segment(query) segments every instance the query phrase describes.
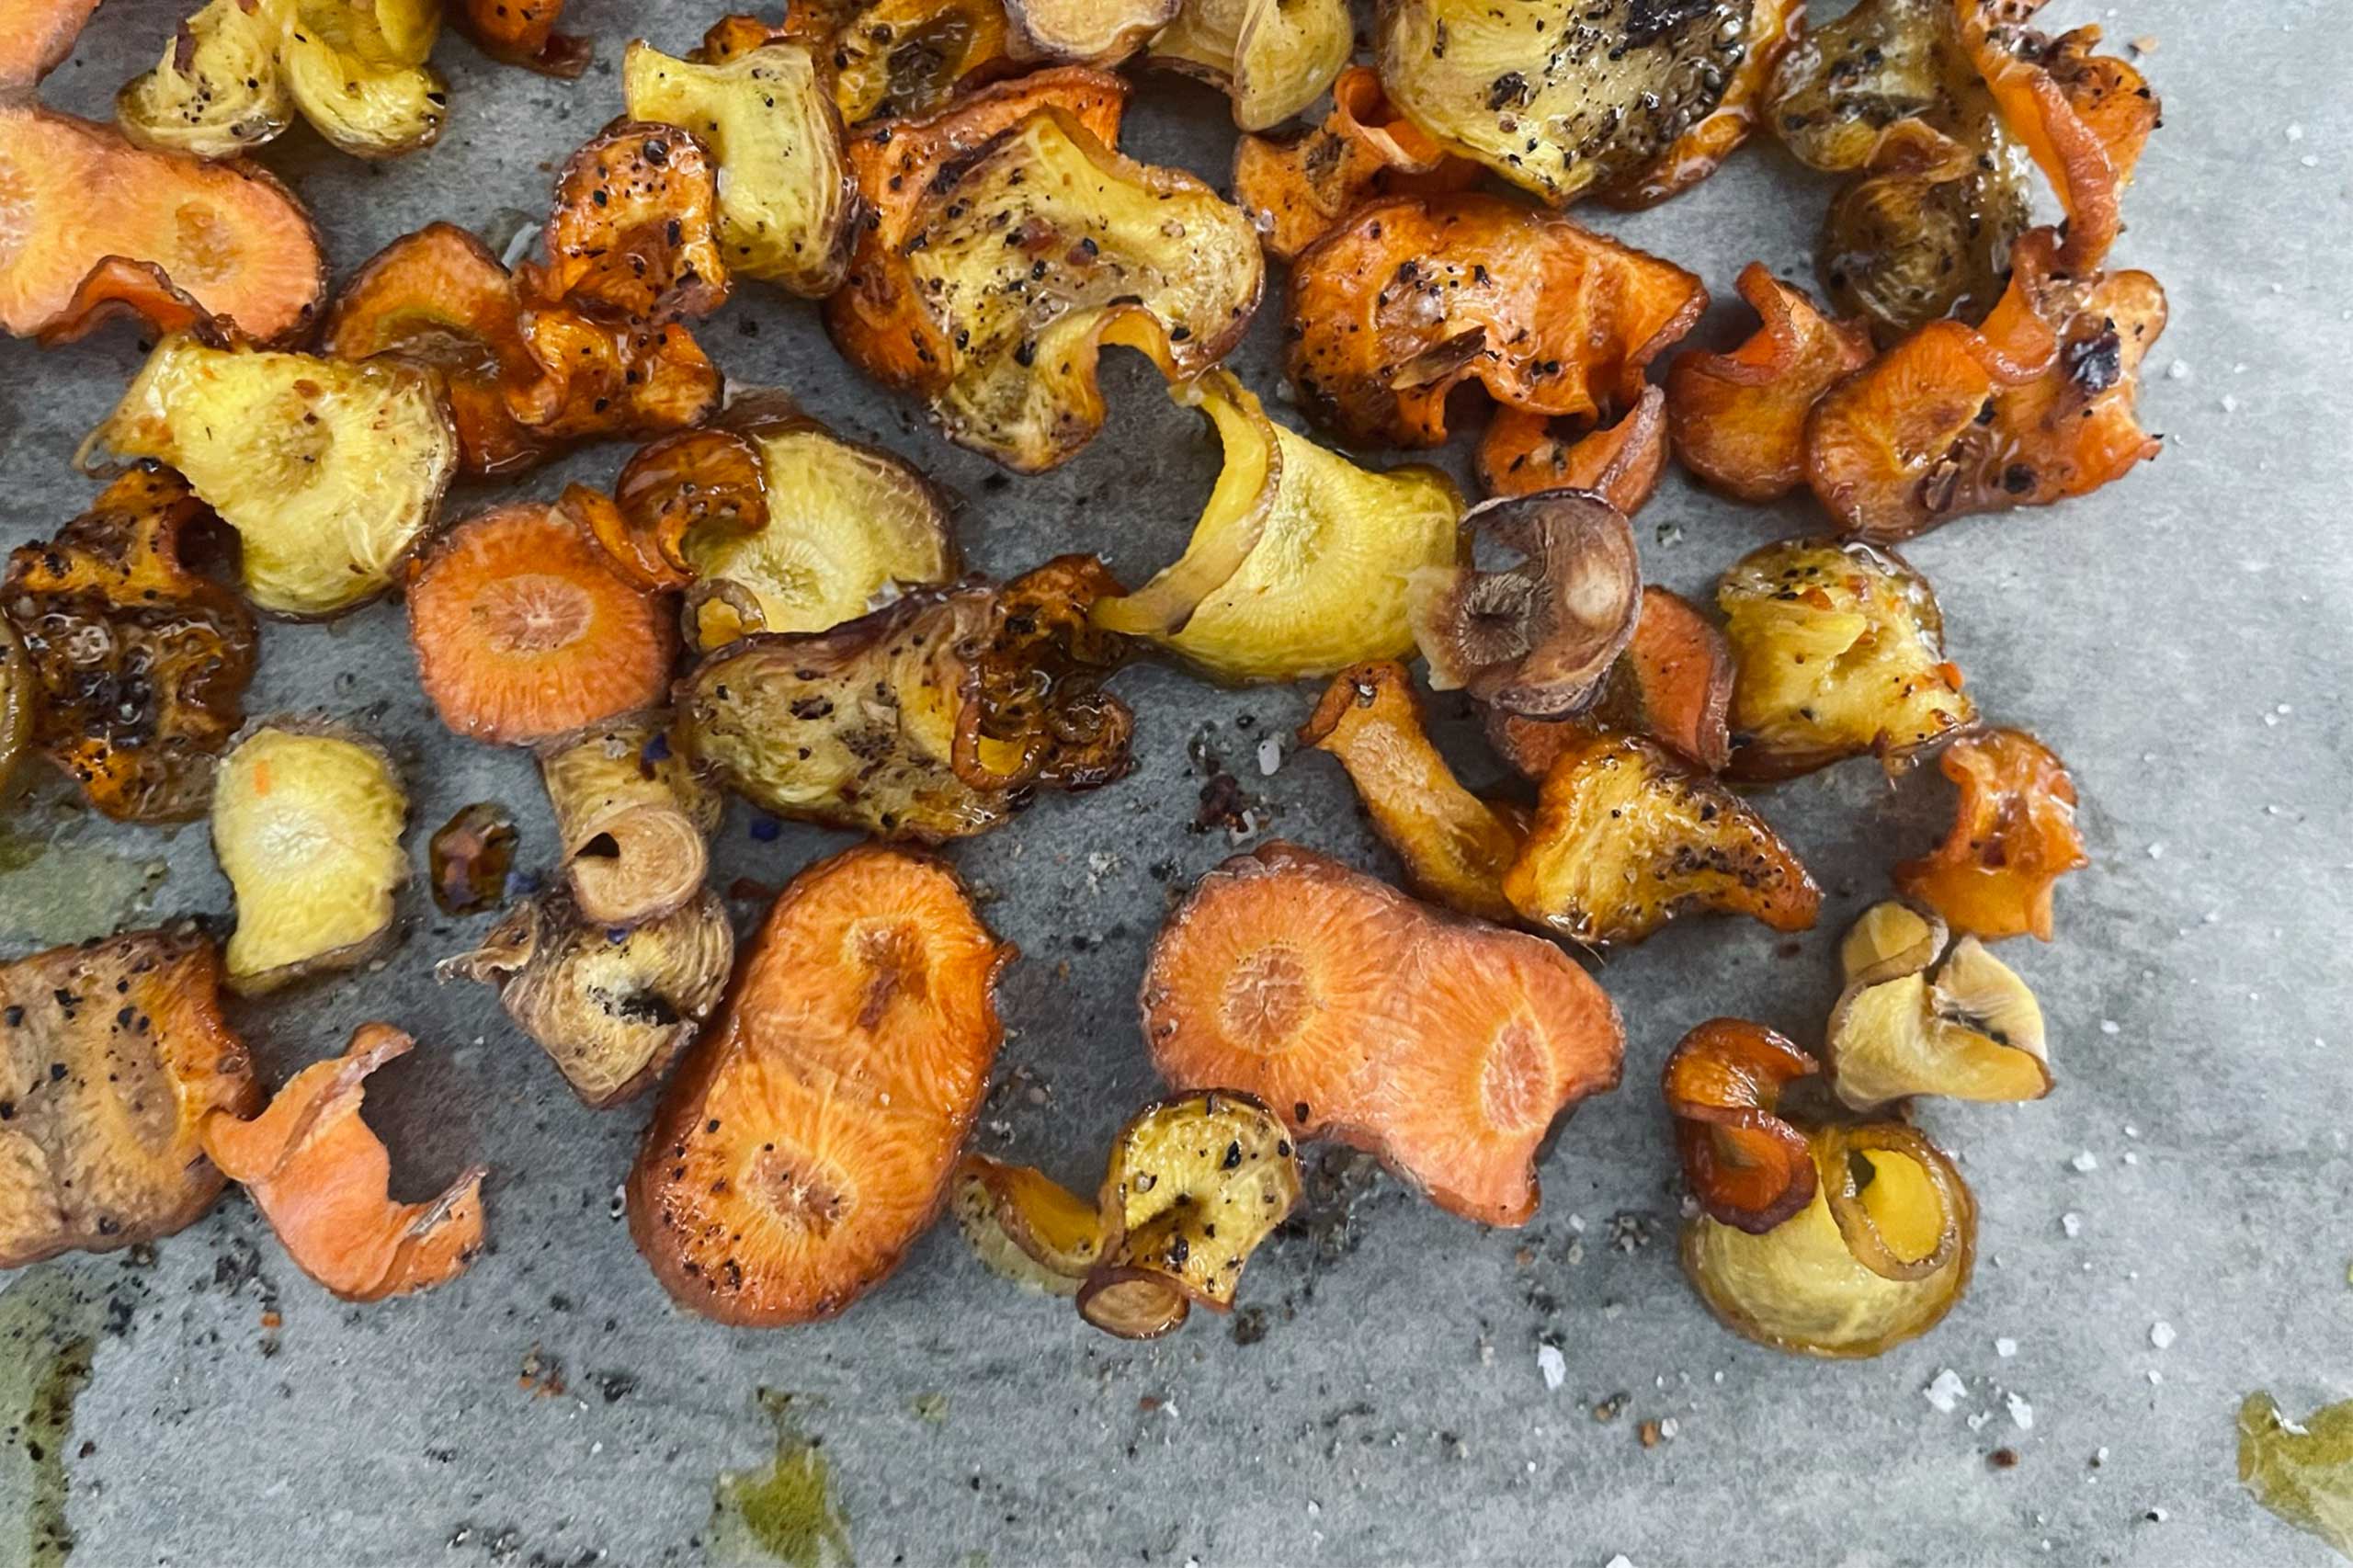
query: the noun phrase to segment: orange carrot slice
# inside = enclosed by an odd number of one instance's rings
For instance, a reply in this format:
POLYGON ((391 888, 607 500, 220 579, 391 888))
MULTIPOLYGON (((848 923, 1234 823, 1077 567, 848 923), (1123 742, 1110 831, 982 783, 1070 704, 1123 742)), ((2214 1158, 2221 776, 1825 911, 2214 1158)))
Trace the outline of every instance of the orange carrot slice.
POLYGON ((1760 317, 1759 330, 1728 354, 1692 350, 1678 355, 1668 368, 1669 425, 1677 454, 1708 485, 1745 500, 1774 500, 1804 483, 1806 415, 1834 382, 1869 361, 1873 350, 1867 323, 1829 317, 1805 291, 1778 280, 1761 263, 1750 263, 1738 277, 1736 290, 1760 317))
POLYGON ((1960 800, 1949 835, 1929 856, 1904 862, 1895 869, 1896 886, 1905 895, 1942 916, 1953 931, 1989 941, 2029 933, 2046 942, 2052 939, 2052 891, 2057 878, 2089 863, 2075 817, 2078 796, 2062 760, 2029 734, 2018 730, 1995 729, 1963 737, 1946 747, 1938 768, 1961 789, 1960 800))
POLYGON ((1482 482, 1492 495, 1520 495, 1545 489, 1568 488, 1592 490, 1630 517, 1651 498, 1664 472, 1667 449, 1665 393, 1655 387, 1645 388, 1634 407, 1615 424, 1573 437, 1563 435, 1547 415, 1499 406, 1478 449, 1477 460, 1482 482))

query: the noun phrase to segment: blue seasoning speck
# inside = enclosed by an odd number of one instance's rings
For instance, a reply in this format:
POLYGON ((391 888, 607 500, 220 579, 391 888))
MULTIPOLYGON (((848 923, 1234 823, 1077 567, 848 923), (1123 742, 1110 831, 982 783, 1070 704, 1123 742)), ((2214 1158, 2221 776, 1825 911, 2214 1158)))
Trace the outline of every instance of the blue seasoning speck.
POLYGON ((749 829, 752 837, 758 842, 770 842, 778 837, 781 829, 780 822, 773 818, 764 816, 756 818, 751 822, 749 829))

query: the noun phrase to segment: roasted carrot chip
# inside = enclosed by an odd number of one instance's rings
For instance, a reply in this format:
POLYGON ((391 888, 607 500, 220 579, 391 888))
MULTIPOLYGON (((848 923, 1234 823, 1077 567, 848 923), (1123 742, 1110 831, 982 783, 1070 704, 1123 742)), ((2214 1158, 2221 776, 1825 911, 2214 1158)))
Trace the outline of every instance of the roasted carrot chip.
POLYGON ((2161 444, 2137 422, 2138 369, 2167 323, 2166 299, 2155 279, 2140 271, 2075 276, 2052 270, 2058 242, 2051 230, 2037 230, 2018 241, 2008 292, 1981 328, 1933 321, 1831 389, 1815 406, 1807 426, 1808 477, 1817 497, 1846 529, 1876 541, 1900 541, 1960 516, 2054 502, 2094 491, 2156 455, 2161 444))
POLYGON ((579 496, 594 536, 629 577, 649 590, 681 588, 694 582, 697 571, 684 546, 688 536, 699 528, 722 536, 752 535, 766 528, 769 520, 762 453, 747 437, 729 429, 709 427, 679 432, 640 449, 622 470, 610 500, 584 490, 579 496))
POLYGON ((1645 585, 1632 640, 1610 668, 1592 706, 1575 721, 1534 720, 1491 708, 1486 712, 1486 733, 1499 754, 1527 778, 1541 780, 1563 752, 1580 744, 1595 729, 1643 734, 1665 744, 1711 773, 1722 772, 1732 754, 1727 715, 1735 680, 1732 651, 1722 633, 1687 600, 1658 585, 1645 585))
POLYGON ((0 92, 29 87, 69 56, 79 35, 100 0, 23 0, 12 9, 8 25, 0 40, 0 92))
POLYGON ((1290 119, 1313 104, 1347 65, 1355 45, 1355 23, 1347 0, 1185 0, 1175 19, 1150 40, 1146 62, 1202 78, 1228 94, 1236 125, 1245 131, 1260 131, 1290 119))
POLYGON ((1663 474, 1668 449, 1665 393, 1651 386, 1615 425, 1569 436, 1551 417, 1507 407, 1496 408, 1476 453, 1481 480, 1491 495, 1522 495, 1547 489, 1590 490, 1630 518, 1649 500, 1663 474))
POLYGON ((1945 659, 1940 609, 1927 580, 1898 556, 1858 541, 1789 539, 1755 550, 1726 572, 1716 591, 1737 669, 1731 702, 1731 724, 1737 741, 1730 772, 1746 781, 1787 778, 1856 755, 1876 755, 1891 774, 1902 771, 1921 750, 1974 721, 1975 711, 1957 667, 1945 659))
POLYGON ((566 0, 455 0, 451 10, 461 28, 484 53, 502 62, 564 78, 577 77, 585 71, 594 52, 588 40, 555 32, 566 0))
POLYGON ((133 262, 120 256, 108 256, 98 263, 82 280, 58 317, 34 335, 44 348, 77 341, 115 320, 136 321, 148 332, 158 336, 183 332, 223 337, 234 327, 223 327, 190 295, 178 289, 154 262, 133 262))
POLYGON ((1100 560, 1089 554, 1058 557, 1006 584, 996 593, 988 629, 973 653, 965 701, 958 720, 951 762, 960 778, 979 788, 1007 790, 1036 787, 1080 790, 1100 787, 1125 776, 1133 765, 1129 751, 1134 714, 1123 702, 1102 689, 1102 683, 1126 663, 1133 646, 1126 637, 1097 628, 1089 619, 1093 605, 1124 591, 1100 560))
POLYGON ((1513 923, 1518 915, 1501 892, 1501 877, 1518 850, 1519 828, 1509 817, 1463 788, 1427 734, 1408 673, 1401 664, 1392 661, 1353 666, 1336 676, 1310 720, 1299 729, 1299 741, 1336 756, 1347 770, 1380 835, 1404 862, 1407 883, 1418 893, 1456 911, 1501 923, 1513 923))
POLYGON ((1738 277, 1737 290, 1761 318, 1761 328, 1729 354, 1688 349, 1671 361, 1666 377, 1667 415, 1677 454, 1685 466, 1711 487, 1741 499, 1762 502, 1781 496, 1805 483, 1807 415, 1828 387, 1870 360, 1872 349, 1866 323, 1828 318, 1805 292, 1774 278, 1760 263, 1750 263, 1738 277))
POLYGON ((541 776, 550 799, 569 887, 585 918, 607 929, 625 928, 671 912, 693 898, 703 883, 708 863, 707 836, 717 826, 724 806, 721 797, 667 743, 668 713, 631 714, 540 745, 541 776))
POLYGON ((892 1271, 945 1200, 959 1146, 979 1107, 1003 1032, 993 998, 997 974, 1016 952, 982 924, 952 871, 930 858, 868 845, 803 870, 775 902, 744 960, 726 1007, 667 1085, 629 1181, 631 1233, 660 1281, 682 1306, 728 1324, 758 1326, 811 1321, 838 1313, 892 1271))
POLYGON ((1176 17, 1184 0, 1004 0, 1010 27, 1010 52, 1020 61, 1051 60, 1106 67, 1118 64, 1138 51, 1153 34, 1176 17))
POLYGON ((959 1225, 982 1262, 995 1274, 1050 1295, 1074 1296, 1102 1250, 1103 1228, 1097 1208, 1032 1168, 1010 1165, 969 1152, 957 1162, 953 1207, 959 1225))
POLYGON ((31 685, 30 739, 80 785, 92 805, 117 821, 183 821, 201 814, 210 797, 217 758, 243 722, 242 700, 256 667, 258 632, 252 613, 228 586, 194 570, 188 561, 188 531, 215 521, 177 473, 143 464, 111 483, 89 510, 48 541, 21 545, 10 555, 0 606, 21 641, 31 685))
POLYGON ((521 278, 526 293, 534 301, 571 304, 592 314, 605 313, 633 324, 662 324, 714 312, 728 297, 729 271, 721 241, 717 164, 710 146, 691 131, 664 123, 627 120, 613 125, 574 153, 559 175, 551 216, 542 236, 550 260, 544 267, 527 263, 521 278))
POLYGON ((1953 742, 1939 758, 1939 768, 1961 790, 1955 823, 1944 842, 1929 856, 1900 864, 1893 874, 1900 892, 1939 915, 1956 931, 1990 941, 2029 933, 2045 941, 2052 939, 2052 888, 2059 877, 2089 863, 2074 815, 2078 798, 2072 780, 2059 758, 2024 731, 1994 729, 1953 742))
POLYGON ((1808 929, 1819 912, 1820 890, 1790 848, 1760 816, 1722 785, 1647 737, 1597 733, 1560 756, 1544 780, 1535 821, 1504 881, 1504 892, 1525 920, 1571 940, 1594 947, 1637 942, 1679 914, 1695 910, 1746 915, 1780 932, 1808 929))
POLYGON ((1289 262, 1359 207, 1381 197, 1438 195, 1468 189, 1483 177, 1479 165, 1449 154, 1397 112, 1382 93, 1378 74, 1367 65, 1347 68, 1332 85, 1333 106, 1319 127, 1285 140, 1246 135, 1236 145, 1233 180, 1236 201, 1249 213, 1269 255, 1289 262))
POLYGON ((0 1267, 13 1268, 70 1250, 107 1251, 166 1236, 189 1225, 211 1205, 223 1182, 199 1145, 199 1127, 210 1112, 244 1113, 260 1103, 246 1051, 221 1014, 219 960, 209 939, 190 926, 132 933, 51 950, 0 965, 0 994, 8 1025, 0 1034, 0 1267))
POLYGON ((1149 960, 1140 999, 1147 1041, 1162 1075, 1177 1087, 1238 1087, 1273 1105, 1300 1137, 1328 1136, 1367 1149, 1448 1210, 1493 1224, 1524 1224, 1539 1203, 1534 1155, 1552 1125, 1577 1100, 1617 1085, 1624 1039, 1613 1006, 1587 975, 1552 944, 1421 906, 1378 881, 1295 846, 1277 842, 1210 872, 1160 932, 1149 960))
POLYGON ((527 306, 519 323, 532 364, 520 377, 510 372, 501 391, 509 412, 537 436, 558 442, 618 437, 641 438, 688 427, 720 406, 722 382, 718 369, 682 324, 609 324, 569 306, 527 306))
POLYGON ((1647 364, 1691 329, 1707 305, 1707 294, 1695 275, 1610 239, 1499 198, 1470 194, 1438 198, 1391 198, 1362 208, 1296 259, 1290 280, 1288 369, 1308 411, 1350 441, 1369 445, 1432 447, 1445 440, 1448 396, 1460 383, 1477 381, 1503 404, 1542 415, 1589 417, 1633 408, 1643 392, 1647 364))
POLYGON ((2029 987, 1972 937, 1964 937, 1946 950, 1944 923, 1892 902, 1869 910, 1841 942, 1847 984, 1826 1026, 1826 1049, 1833 1086, 1842 1102, 1860 1109, 1924 1094, 1976 1101, 2014 1102, 2041 1098, 2052 1086, 2042 1013, 2029 987))
POLYGON ((1961 1299, 1972 1269, 1977 1212, 1968 1187, 1949 1157, 1909 1125, 1892 1123, 1813 1128, 1806 1137, 1817 1177, 1811 1200, 1793 1216, 1757 1234, 1702 1213, 1687 1222, 1679 1250, 1687 1275, 1710 1310, 1733 1332, 1779 1350, 1836 1358, 1870 1358, 1927 1332, 1961 1299))
POLYGON ((208 164, 190 157, 133 147, 112 130, 30 104, 1 106, 0 109, 0 328, 18 336, 32 335, 80 313, 76 297, 93 270, 116 259, 151 264, 211 317, 259 341, 289 336, 308 325, 326 290, 325 264, 309 216, 284 187, 255 166, 242 163, 208 164))
POLYGON ((464 1172, 429 1203, 393 1203, 389 1195, 390 1156, 360 1115, 366 1077, 415 1047, 412 1038, 383 1023, 368 1023, 356 1029, 343 1057, 313 1063, 281 1086, 259 1116, 245 1120, 233 1110, 213 1110, 199 1126, 204 1152, 222 1172, 244 1187, 293 1261, 307 1275, 344 1301, 371 1301, 445 1284, 464 1271, 483 1244, 482 1165, 464 1172))
POLYGON ((1644 210, 1674 197, 1707 177, 1746 141, 1761 119, 1778 64, 1805 30, 1805 0, 1755 0, 1747 8, 1741 57, 1715 107, 1671 143, 1653 163, 1602 186, 1594 193, 1606 205, 1621 210, 1644 210))
POLYGON ((1780 1035, 1758 1024, 1721 1017, 1699 1025, 1684 1036, 1668 1057, 1662 1076, 1662 1094, 1673 1119, 1685 1183, 1711 1219, 1752 1234, 1764 1234, 1806 1208, 1816 1194, 1817 1174, 1806 1135, 1777 1113, 1781 1090, 1788 1082, 1817 1074, 1819 1063, 1780 1035))
POLYGON ((998 0, 868 0, 833 29, 829 40, 834 100, 843 119, 853 126, 872 119, 929 115, 944 108, 960 91, 1014 71, 1005 11, 998 0))
POLYGON ((608 717, 659 705, 666 691, 677 635, 665 605, 625 582, 598 548, 558 508, 516 503, 470 519, 446 535, 413 575, 406 598, 422 686, 446 726, 461 734, 497 744, 543 739, 582 728, 608 717))

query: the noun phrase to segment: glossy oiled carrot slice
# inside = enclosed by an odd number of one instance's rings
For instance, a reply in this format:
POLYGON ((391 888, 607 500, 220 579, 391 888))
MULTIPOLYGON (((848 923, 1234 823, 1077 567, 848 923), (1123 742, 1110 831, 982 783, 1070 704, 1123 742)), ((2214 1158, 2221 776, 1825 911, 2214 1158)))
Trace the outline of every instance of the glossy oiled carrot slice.
POLYGON ((1566 435, 1547 416, 1508 407, 1497 408, 1476 456, 1482 480, 1492 495, 1518 495, 1552 488, 1586 489, 1597 493, 1622 513, 1631 516, 1653 495, 1664 471, 1667 449, 1665 392, 1654 386, 1644 390, 1635 406, 1614 424, 1576 436, 1566 435))
POLYGON ((744 960, 724 1015, 691 1049, 663 1096, 630 1179, 631 1233, 662 1284, 681 1305, 727 1324, 771 1326, 835 1314, 885 1276, 941 1209, 961 1138, 977 1109, 1002 1032, 992 997, 996 974, 1014 951, 989 933, 944 865, 907 852, 861 846, 802 872, 777 901, 744 960))
POLYGON ((2029 933, 2047 942, 2052 938, 2052 892, 2057 878, 2089 863, 2075 817, 2078 796, 2062 760, 2029 733, 1996 728, 1956 741, 1944 750, 1938 767, 1961 790, 1954 824, 1944 842, 1927 857, 1901 863, 1893 873, 1900 892, 1942 916, 1954 931, 1989 940, 2029 933))
POLYGON ((1720 772, 1731 757, 1727 713, 1733 685, 1734 665, 1725 635, 1695 607, 1661 585, 1645 585, 1633 639, 1608 674, 1594 706, 1577 720, 1546 722, 1490 709, 1486 722, 1487 736, 1500 755, 1527 778, 1541 780, 1563 752, 1582 744, 1597 729, 1649 735, 1711 772, 1720 772))
POLYGON ((389 1198, 390 1156, 360 1115, 365 1079, 378 1068, 413 1049, 412 1039, 385 1024, 360 1025, 343 1056, 312 1064, 285 1085, 258 1117, 244 1121, 229 1111, 214 1111, 201 1126, 205 1153, 228 1176, 244 1186, 294 1262, 308 1275, 345 1301, 369 1301, 443 1284, 463 1272, 482 1245, 484 1226, 480 1189, 485 1168, 471 1168, 429 1203, 399 1204, 389 1198))
POLYGON ((494 59, 563 78, 577 77, 585 70, 593 52, 588 40, 556 32, 566 0, 460 0, 451 7, 457 21, 483 51, 494 59))
POLYGON ((1382 92, 1376 70, 1360 64, 1344 71, 1331 86, 1332 107, 1320 125, 1296 137, 1279 140, 1245 134, 1236 145, 1233 178, 1235 199, 1250 214, 1268 253, 1279 259, 1290 260, 1365 201, 1390 195, 1445 194, 1476 186, 1483 173, 1478 165, 1449 153, 1394 109, 1382 92))
POLYGON ((422 685, 445 724, 462 735, 501 744, 560 735, 615 714, 658 705, 665 695, 677 636, 665 602, 626 583, 595 544, 559 509, 520 503, 488 513, 454 528, 419 569, 408 593, 410 625, 422 685))
POLYGON ((1805 482, 1805 418, 1814 403, 1834 382, 1869 361, 1873 351, 1867 323, 1830 317, 1803 290, 1779 281, 1760 263, 1752 263, 1740 273, 1735 288, 1761 318, 1758 330, 1728 354, 1692 350, 1678 355, 1669 367, 1666 383, 1669 426, 1677 456, 1705 483, 1742 499, 1765 502, 1788 493, 1805 482))
POLYGON ((79 340, 116 319, 134 319, 157 336, 185 332, 222 335, 207 311, 191 296, 176 286, 158 265, 116 256, 104 258, 84 278, 59 315, 35 335, 44 348, 79 340))

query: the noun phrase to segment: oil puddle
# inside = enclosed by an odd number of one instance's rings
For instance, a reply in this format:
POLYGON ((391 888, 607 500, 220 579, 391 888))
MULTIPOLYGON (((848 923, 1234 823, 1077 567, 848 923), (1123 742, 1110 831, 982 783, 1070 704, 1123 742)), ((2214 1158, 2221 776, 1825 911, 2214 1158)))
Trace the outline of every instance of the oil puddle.
POLYGON ((2353 1400, 2324 1407, 2300 1423, 2288 1421, 2268 1392, 2249 1394, 2238 1410, 2238 1478, 2261 1505, 2281 1519, 2325 1540, 2344 1556, 2353 1560, 2353 1400))
POLYGON ((0 1560, 26 1562, 32 1568, 57 1568, 70 1558, 75 1542, 65 1514, 70 1485, 65 1465, 75 1400, 89 1380, 95 1346, 105 1314, 104 1297, 74 1273, 53 1266, 27 1271, 0 1296, 0 1560))
POLYGON ((791 1394, 762 1388, 756 1396, 776 1429, 776 1451, 772 1462, 762 1471, 722 1471, 714 1487, 708 1562, 727 1568, 854 1568, 847 1520, 832 1495, 830 1463, 793 1420, 791 1394))
POLYGON ((47 799, 22 801, 0 826, 0 940, 15 948, 43 948, 104 936, 149 914, 169 867, 162 858, 124 857, 98 848, 90 813, 79 807, 47 799))

